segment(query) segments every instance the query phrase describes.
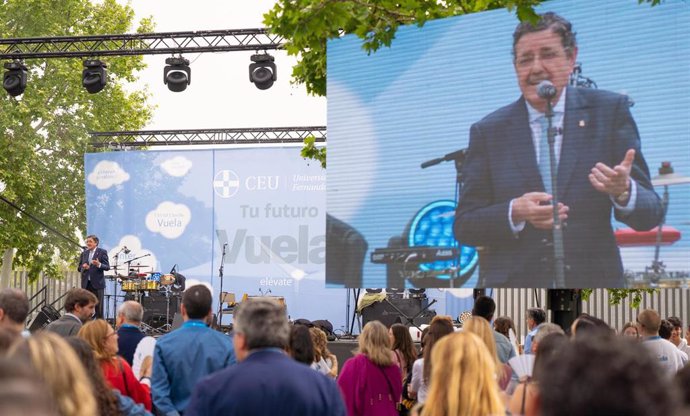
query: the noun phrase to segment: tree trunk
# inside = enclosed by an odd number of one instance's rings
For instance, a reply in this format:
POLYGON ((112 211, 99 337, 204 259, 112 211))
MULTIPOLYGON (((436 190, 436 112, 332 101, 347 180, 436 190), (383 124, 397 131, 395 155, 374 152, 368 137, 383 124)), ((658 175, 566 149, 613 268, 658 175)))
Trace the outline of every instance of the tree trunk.
POLYGON ((13 258, 15 253, 15 249, 11 248, 4 250, 2 261, 2 267, 0 270, 0 288, 10 287, 12 276, 13 275, 12 270, 13 258))

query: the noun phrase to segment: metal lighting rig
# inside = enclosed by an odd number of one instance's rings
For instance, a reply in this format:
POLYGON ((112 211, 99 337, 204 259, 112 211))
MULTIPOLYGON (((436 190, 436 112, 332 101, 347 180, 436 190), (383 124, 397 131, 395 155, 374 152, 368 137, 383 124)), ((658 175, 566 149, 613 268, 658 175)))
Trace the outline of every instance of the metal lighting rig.
POLYGON ((284 40, 281 36, 271 34, 262 28, 247 29, 216 30, 131 34, 48 37, 0 39, 0 59, 20 60, 25 59, 56 58, 86 58, 96 56, 119 56, 192 53, 279 49, 283 48, 284 40))
POLYGON ((156 130, 101 132, 90 132, 92 140, 91 145, 95 148, 108 148, 112 150, 125 150, 133 148, 168 145, 198 145, 221 144, 292 143, 303 143, 305 138, 313 136, 316 142, 326 143, 326 126, 310 126, 308 127, 241 128, 178 130, 156 130))

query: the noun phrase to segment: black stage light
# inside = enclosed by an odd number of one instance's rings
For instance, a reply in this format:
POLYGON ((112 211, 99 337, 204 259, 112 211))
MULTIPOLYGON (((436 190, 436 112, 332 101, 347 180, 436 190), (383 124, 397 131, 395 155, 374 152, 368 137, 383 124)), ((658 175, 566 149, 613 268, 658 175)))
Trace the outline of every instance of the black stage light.
POLYGON ((82 85, 89 93, 94 94, 100 92, 105 86, 107 82, 106 64, 99 60, 85 60, 83 63, 84 69, 82 75, 82 85))
POLYGON ((3 79, 3 87, 11 96, 15 97, 24 93, 27 82, 27 68, 23 63, 16 61, 12 62, 6 62, 3 67, 7 70, 4 74, 3 79))
POLYGON ((191 70, 189 66, 189 60, 181 57, 176 58, 172 57, 166 59, 165 63, 167 64, 164 69, 164 82, 168 87, 170 91, 177 92, 184 91, 191 82, 191 70))
POLYGON ((252 62, 249 66, 249 72, 250 82, 254 83, 257 88, 263 90, 270 88, 277 79, 276 65, 274 63, 274 57, 267 54, 255 54, 250 57, 252 62))

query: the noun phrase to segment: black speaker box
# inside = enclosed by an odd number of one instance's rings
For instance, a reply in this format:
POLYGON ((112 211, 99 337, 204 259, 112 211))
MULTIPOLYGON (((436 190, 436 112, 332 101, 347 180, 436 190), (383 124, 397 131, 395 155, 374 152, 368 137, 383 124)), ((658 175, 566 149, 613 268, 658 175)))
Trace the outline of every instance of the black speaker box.
MULTIPOLYGON (((155 328, 157 328, 170 322, 166 322, 166 312, 168 303, 168 299, 164 295, 154 292, 154 295, 145 296, 141 298, 141 302, 144 309, 143 321, 155 328)), ((178 297, 172 296, 169 299, 170 304, 169 315, 168 315, 171 322, 174 317, 178 311, 178 297)))
POLYGON ((28 328, 31 333, 42 329, 49 324, 49 323, 59 319, 61 315, 55 308, 49 305, 45 305, 41 310, 36 316, 31 323, 28 328))
POLYGON ((407 299, 387 299, 383 301, 375 303, 367 307, 362 310, 362 317, 363 325, 370 321, 377 320, 383 323, 385 326, 390 327, 396 323, 401 323, 409 326, 413 324, 408 321, 408 318, 413 318, 414 325, 429 324, 431 320, 437 313, 433 310, 426 310, 420 314, 421 310, 428 305, 428 298, 421 299, 409 298, 407 299))

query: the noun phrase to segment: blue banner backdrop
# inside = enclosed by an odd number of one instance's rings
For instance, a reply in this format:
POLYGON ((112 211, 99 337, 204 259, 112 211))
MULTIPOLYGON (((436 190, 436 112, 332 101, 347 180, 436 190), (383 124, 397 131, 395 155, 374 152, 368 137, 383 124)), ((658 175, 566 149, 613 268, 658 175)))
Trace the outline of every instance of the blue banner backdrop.
MULTIPOLYGON (((181 151, 111 152, 85 155, 87 217, 88 233, 99 235, 102 247, 109 251, 111 264, 119 267, 109 273, 127 274, 127 260, 132 265, 142 265, 141 272, 169 273, 173 266, 187 278, 209 283, 217 300, 220 287, 219 270, 223 246, 227 242, 224 272, 223 290, 235 293, 238 299, 245 293, 252 295, 267 294, 284 297, 291 318, 329 319, 338 327, 344 324, 346 291, 342 289, 325 289, 325 171, 316 163, 309 163, 296 156, 298 148, 265 148, 181 151), (119 253, 124 246, 131 250, 129 254, 119 253)), ((113 292, 113 284, 108 284, 107 293, 113 292)))

